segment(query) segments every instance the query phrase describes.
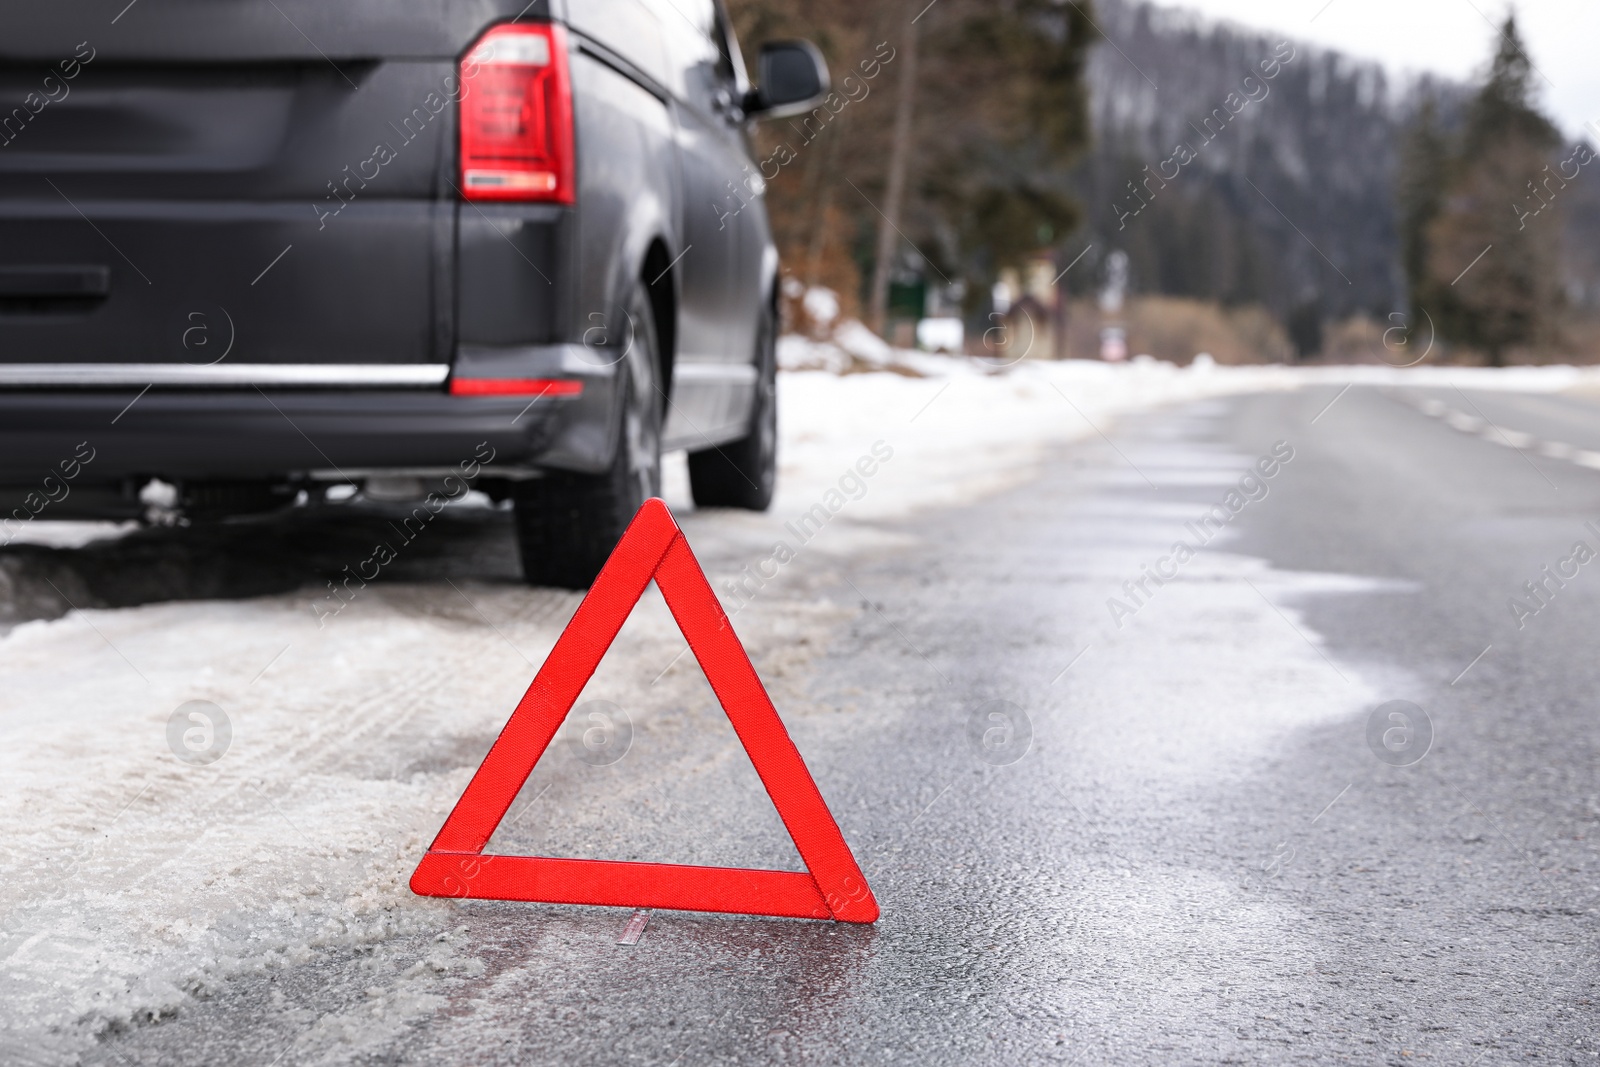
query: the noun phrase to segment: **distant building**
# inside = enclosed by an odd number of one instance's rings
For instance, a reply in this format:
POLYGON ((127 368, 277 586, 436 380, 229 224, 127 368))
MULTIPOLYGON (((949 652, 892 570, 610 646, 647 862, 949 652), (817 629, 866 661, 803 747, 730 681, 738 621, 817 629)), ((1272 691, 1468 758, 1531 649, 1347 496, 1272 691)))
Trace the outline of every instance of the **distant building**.
POLYGON ((1010 268, 1003 270, 995 289, 995 320, 999 328, 986 332, 984 346, 986 354, 1009 361, 1024 359, 1063 359, 1067 357, 1067 298, 1059 283, 1060 274, 1052 254, 1041 252, 1032 258, 1022 271, 1010 268))

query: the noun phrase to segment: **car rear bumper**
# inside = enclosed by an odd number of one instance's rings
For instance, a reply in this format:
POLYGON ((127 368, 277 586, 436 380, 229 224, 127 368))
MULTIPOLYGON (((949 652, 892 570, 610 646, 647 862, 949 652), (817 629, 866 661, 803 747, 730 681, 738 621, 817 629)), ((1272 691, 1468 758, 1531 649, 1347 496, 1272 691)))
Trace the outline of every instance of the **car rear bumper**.
POLYGON ((0 371, 0 486, 27 486, 54 472, 61 462, 92 449, 94 457, 77 477, 80 482, 106 484, 133 478, 159 477, 166 480, 345 479, 372 473, 444 471, 492 455, 483 472, 514 477, 549 468, 599 473, 610 463, 617 403, 615 370, 578 345, 462 352, 454 369, 457 379, 554 378, 582 383, 578 395, 451 396, 444 369, 412 368, 405 373, 437 384, 356 384, 340 380, 328 367, 272 368, 266 378, 243 366, 173 370, 164 383, 63 385, 36 370, 7 379, 0 371))

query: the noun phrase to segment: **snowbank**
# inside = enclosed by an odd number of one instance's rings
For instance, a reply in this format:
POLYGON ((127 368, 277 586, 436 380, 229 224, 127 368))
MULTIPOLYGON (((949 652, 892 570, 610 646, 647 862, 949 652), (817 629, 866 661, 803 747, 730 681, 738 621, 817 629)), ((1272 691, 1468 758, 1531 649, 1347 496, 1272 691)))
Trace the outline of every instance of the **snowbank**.
POLYGON ((1190 365, 1184 368, 1142 356, 1122 365, 1091 361, 1026 361, 1004 368, 978 360, 893 349, 867 334, 876 347, 849 332, 848 324, 837 333, 845 343, 828 343, 787 336, 780 343, 780 366, 788 368, 779 391, 784 450, 777 513, 810 508, 875 441, 884 441, 895 453, 859 500, 849 502, 849 516, 862 521, 903 517, 921 508, 962 502, 1025 480, 1051 447, 1107 431, 1119 415, 1218 396, 1348 384, 1549 392, 1600 387, 1600 368, 1561 366, 1506 368, 1343 366, 1322 367, 1190 365))
POLYGON ((784 450, 777 512, 807 509, 827 492, 839 475, 876 441, 884 441, 895 453, 861 499, 848 505, 851 517, 862 521, 906 516, 924 507, 952 504, 1023 481, 1051 447, 1108 431, 1118 415, 1217 396, 1340 384, 1411 385, 1547 392, 1600 383, 1600 369, 1559 367, 1505 369, 1360 367, 1208 366, 1198 363, 1186 368, 1143 358, 1120 364, 1085 361, 1029 362, 996 368, 981 361, 859 346, 853 354, 836 345, 785 337, 779 352, 782 366, 819 368, 787 372, 779 389, 784 450), (877 369, 863 372, 869 360, 877 369))

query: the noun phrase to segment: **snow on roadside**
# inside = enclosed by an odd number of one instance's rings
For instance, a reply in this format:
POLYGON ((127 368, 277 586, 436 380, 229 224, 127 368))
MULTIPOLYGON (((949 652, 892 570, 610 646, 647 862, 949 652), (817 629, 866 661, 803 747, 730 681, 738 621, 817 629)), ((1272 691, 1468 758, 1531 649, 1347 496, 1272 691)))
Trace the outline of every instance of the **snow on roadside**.
POLYGON ((849 504, 850 518, 865 521, 903 517, 925 507, 947 506, 1024 481, 1051 447, 1105 432, 1119 415, 1213 397, 1346 384, 1547 392, 1600 387, 1600 367, 1547 366, 1510 368, 1346 366, 1223 366, 1200 361, 1183 368, 1142 356, 1122 365, 1091 361, 1028 361, 997 368, 982 361, 892 349, 866 331, 850 332, 846 323, 831 344, 789 335, 780 341, 779 365, 790 369, 779 386, 783 444, 778 512, 812 507, 874 442, 883 441, 895 453, 858 502, 849 504))
POLYGON ((1050 447, 1105 431, 1120 414, 1228 393, 1294 388, 1297 377, 1255 367, 1244 373, 1183 370, 1155 361, 1117 366, 1096 362, 1028 363, 998 370, 964 359, 922 356, 894 366, 914 367, 920 378, 894 372, 836 375, 823 372, 791 372, 779 386, 784 440, 778 511, 808 508, 824 497, 848 468, 880 441, 894 454, 848 513, 858 521, 904 517, 921 509, 964 502, 1023 481, 1050 447))

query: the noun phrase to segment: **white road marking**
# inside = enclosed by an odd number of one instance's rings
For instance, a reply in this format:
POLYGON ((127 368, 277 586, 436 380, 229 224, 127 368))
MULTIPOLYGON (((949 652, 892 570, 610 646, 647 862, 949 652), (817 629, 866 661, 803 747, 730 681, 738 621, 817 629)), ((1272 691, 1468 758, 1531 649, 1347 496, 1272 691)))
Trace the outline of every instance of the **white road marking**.
POLYGON ((1600 470, 1600 451, 1581 449, 1561 441, 1545 441, 1530 433, 1498 427, 1482 418, 1454 409, 1434 398, 1421 399, 1407 397, 1407 401, 1424 415, 1440 419, 1447 425, 1460 432, 1477 436, 1486 441, 1508 447, 1521 453, 1536 452, 1544 457, 1567 461, 1582 467, 1600 470))

